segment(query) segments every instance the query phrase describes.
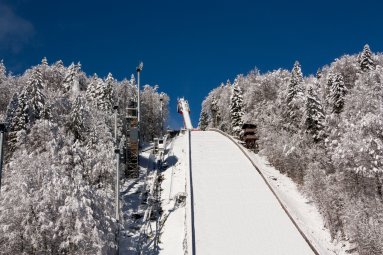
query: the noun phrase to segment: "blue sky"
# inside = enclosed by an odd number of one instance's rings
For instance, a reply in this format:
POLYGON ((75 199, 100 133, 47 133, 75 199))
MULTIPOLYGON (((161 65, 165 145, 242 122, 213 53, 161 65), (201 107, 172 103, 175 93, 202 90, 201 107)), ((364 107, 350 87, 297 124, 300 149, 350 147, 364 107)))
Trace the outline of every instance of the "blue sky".
POLYGON ((153 0, 127 1, 21 0, 0 0, 0 57, 11 72, 19 73, 32 65, 38 64, 45 55, 51 63, 61 58, 67 66, 73 61, 82 63, 83 68, 89 75, 95 73, 105 77, 109 71, 117 78, 129 77, 141 59, 144 63, 144 69, 142 73, 142 83, 158 84, 161 91, 168 93, 171 98, 171 123, 174 128, 183 124, 176 112, 176 99, 183 96, 188 99, 191 107, 193 124, 197 125, 201 102, 210 90, 228 79, 233 80, 238 73, 246 74, 255 67, 265 72, 279 68, 291 69, 295 60, 300 60, 304 74, 314 73, 317 69, 344 54, 358 53, 367 42, 375 53, 383 50, 383 14, 382 16, 383 2, 376 0, 350 1, 245 1, 241 0, 199 1, 183 1, 153 0))

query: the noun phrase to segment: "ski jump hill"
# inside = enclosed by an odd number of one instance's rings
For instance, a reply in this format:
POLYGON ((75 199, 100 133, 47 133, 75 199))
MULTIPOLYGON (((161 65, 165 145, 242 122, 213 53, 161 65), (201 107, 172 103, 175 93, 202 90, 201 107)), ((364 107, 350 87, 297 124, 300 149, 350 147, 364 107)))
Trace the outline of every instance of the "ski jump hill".
POLYGON ((190 167, 191 171, 193 214, 192 231, 194 228, 194 254, 283 254, 306 255, 315 253, 286 213, 262 177, 237 145, 227 137, 217 131, 195 131, 190 133, 190 167))
POLYGON ((288 254, 301 255, 318 254, 281 204, 276 196, 261 174, 257 170, 240 146, 230 137, 218 130, 210 131, 192 131, 192 125, 190 119, 190 110, 186 100, 182 97, 178 102, 178 112, 183 116, 185 128, 187 132, 187 144, 185 149, 188 153, 188 172, 186 176, 188 189, 188 209, 187 218, 188 254, 250 254, 275 255, 288 254))

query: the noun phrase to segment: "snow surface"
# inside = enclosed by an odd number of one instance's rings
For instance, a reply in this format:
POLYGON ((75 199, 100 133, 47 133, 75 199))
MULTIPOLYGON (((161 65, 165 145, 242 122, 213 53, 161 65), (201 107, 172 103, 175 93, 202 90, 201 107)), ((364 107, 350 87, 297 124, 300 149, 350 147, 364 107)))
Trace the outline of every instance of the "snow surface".
POLYGON ((161 206, 164 211, 163 216, 164 222, 161 230, 160 245, 160 254, 185 254, 184 242, 186 237, 186 208, 184 204, 177 203, 177 196, 186 192, 186 173, 185 169, 187 169, 186 154, 186 136, 184 135, 178 137, 173 141, 169 150, 164 160, 167 165, 167 169, 162 173, 164 179, 161 185, 162 190, 161 197, 161 206))
POLYGON ((205 132, 192 132, 191 148, 192 152, 192 172, 194 195, 196 253, 201 254, 286 254, 303 255, 314 254, 310 248, 281 207, 278 202, 254 167, 232 141, 217 132, 207 131, 205 132))
POLYGON ((295 183, 288 177, 280 172, 270 165, 266 158, 253 153, 249 153, 253 161, 265 177, 284 205, 315 248, 321 254, 335 254, 340 255, 349 254, 351 253, 346 251, 351 247, 349 243, 344 242, 336 243, 331 240, 331 236, 328 230, 324 226, 323 220, 315 205, 300 193, 295 183))

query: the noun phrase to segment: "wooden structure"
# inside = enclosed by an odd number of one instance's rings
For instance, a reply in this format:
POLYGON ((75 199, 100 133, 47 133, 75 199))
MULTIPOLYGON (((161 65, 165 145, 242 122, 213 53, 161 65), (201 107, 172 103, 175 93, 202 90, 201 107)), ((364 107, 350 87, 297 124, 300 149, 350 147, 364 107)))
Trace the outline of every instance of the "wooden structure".
POLYGON ((256 150, 258 146, 257 147, 256 139, 257 141, 256 130, 256 124, 246 123, 242 125, 242 129, 241 136, 242 141, 244 141, 246 148, 256 150))

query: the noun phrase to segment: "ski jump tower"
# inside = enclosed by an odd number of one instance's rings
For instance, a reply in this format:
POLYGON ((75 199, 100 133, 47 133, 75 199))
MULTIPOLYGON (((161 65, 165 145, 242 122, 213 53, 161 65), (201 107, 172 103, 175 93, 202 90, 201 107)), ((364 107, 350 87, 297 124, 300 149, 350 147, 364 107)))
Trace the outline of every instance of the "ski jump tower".
POLYGON ((190 109, 188 103, 188 101, 183 98, 179 98, 181 99, 178 99, 177 109, 178 113, 179 113, 183 116, 184 124, 185 129, 189 130, 193 129, 190 117, 190 109))

